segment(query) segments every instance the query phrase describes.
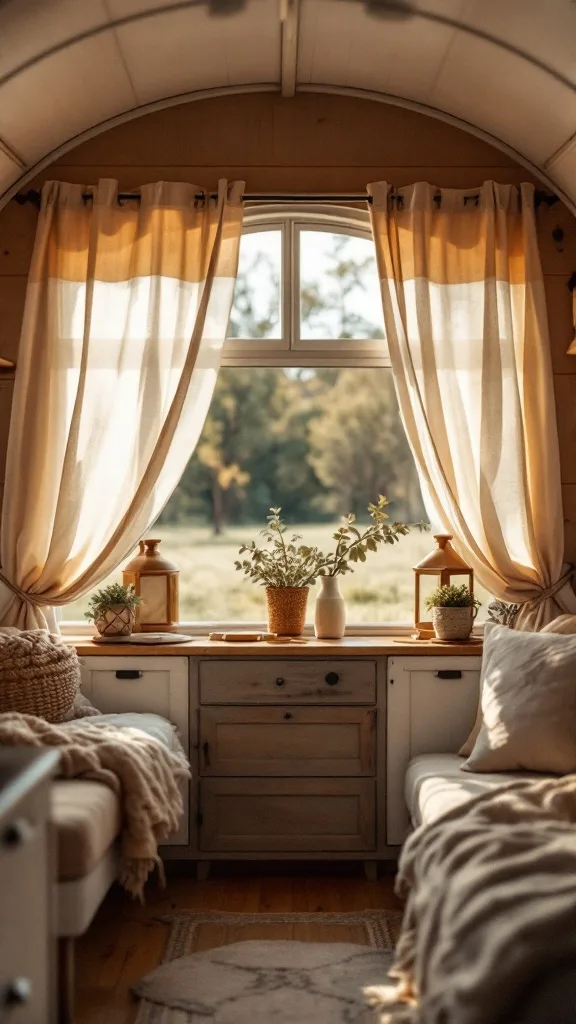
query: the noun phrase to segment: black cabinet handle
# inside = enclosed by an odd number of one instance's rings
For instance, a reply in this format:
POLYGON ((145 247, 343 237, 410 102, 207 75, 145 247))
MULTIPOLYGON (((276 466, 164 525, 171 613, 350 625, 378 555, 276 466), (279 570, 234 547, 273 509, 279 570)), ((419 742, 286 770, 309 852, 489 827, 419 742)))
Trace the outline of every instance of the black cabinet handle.
POLYGON ((126 670, 117 670, 115 674, 117 679, 131 679, 131 680, 143 677, 143 672, 141 671, 130 669, 126 670))
POLYGON ((434 674, 436 677, 442 679, 462 679, 462 672, 459 670, 440 670, 434 674))
POLYGON ((280 687, 284 685, 285 681, 286 680, 282 677, 278 677, 275 681, 277 686, 280 687))
POLYGON ((1 840, 2 846, 9 848, 17 848, 27 841, 33 834, 34 830, 32 824, 27 820, 23 818, 15 820, 6 826, 2 833, 1 840))
POLYGON ((339 677, 338 673, 334 672, 328 672, 325 677, 325 681, 328 685, 332 686, 336 685, 339 681, 339 677))
POLYGON ((288 712, 286 712, 283 717, 284 717, 285 720, 289 720, 293 718, 292 713, 288 712))
POLYGON ((6 990, 4 1000, 4 1005, 11 1006, 24 1005, 30 1000, 32 993, 32 986, 30 980, 25 977, 17 977, 10 982, 6 990))

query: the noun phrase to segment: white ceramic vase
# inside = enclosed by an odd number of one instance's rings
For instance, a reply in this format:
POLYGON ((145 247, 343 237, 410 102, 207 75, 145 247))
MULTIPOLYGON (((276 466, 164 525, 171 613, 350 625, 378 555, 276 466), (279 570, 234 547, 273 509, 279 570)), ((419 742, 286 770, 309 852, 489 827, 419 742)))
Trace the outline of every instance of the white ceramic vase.
POLYGON ((345 604, 339 590, 337 577, 324 576, 320 577, 321 583, 321 590, 316 600, 315 611, 315 636, 320 639, 339 639, 344 636, 346 620, 345 604))

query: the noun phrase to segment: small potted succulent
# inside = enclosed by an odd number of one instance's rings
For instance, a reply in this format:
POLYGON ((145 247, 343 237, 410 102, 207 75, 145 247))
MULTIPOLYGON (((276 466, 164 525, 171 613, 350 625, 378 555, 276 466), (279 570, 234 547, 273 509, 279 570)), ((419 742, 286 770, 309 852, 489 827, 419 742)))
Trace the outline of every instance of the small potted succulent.
POLYGON ((426 599, 426 607, 431 610, 434 629, 437 639, 450 641, 467 640, 470 636, 480 603, 473 595, 466 585, 445 585, 437 588, 426 599))
POLYGON ((133 585, 124 585, 116 583, 99 590, 92 595, 89 602, 89 609, 84 616, 90 621, 94 621, 97 631, 103 636, 130 636, 134 628, 135 620, 135 609, 141 602, 141 598, 137 596, 133 585))

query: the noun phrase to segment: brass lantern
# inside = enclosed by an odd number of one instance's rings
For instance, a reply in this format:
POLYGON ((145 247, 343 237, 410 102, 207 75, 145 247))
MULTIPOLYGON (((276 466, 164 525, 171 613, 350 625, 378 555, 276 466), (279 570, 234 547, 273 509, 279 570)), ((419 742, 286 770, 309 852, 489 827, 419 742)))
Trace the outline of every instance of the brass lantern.
POLYGON ((423 621, 421 613, 421 579, 425 576, 437 576, 437 586, 450 585, 453 577, 467 576, 470 593, 474 593, 474 572, 457 553, 450 543, 453 535, 443 534, 433 536, 437 543, 437 547, 414 567, 415 579, 415 610, 414 614, 415 626, 420 639, 432 639, 435 635, 432 621, 423 621))
POLYGON ((123 584, 134 585, 136 593, 143 600, 136 608, 136 618, 135 631, 154 632, 177 632, 179 625, 178 593, 179 587, 179 570, 158 552, 159 539, 147 539, 139 542, 139 554, 123 569, 123 584))

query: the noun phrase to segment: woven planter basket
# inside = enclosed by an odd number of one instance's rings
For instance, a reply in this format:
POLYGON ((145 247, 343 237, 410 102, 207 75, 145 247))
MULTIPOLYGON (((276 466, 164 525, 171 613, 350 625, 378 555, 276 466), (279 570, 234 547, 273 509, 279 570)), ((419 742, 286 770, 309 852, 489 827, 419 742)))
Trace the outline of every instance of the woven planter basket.
POLYGON ((443 640, 463 640, 468 639, 472 631, 474 618, 472 607, 442 607, 438 606, 432 608, 432 621, 437 638, 443 640))
POLYGON ((0 712, 17 712, 34 715, 53 723, 61 722, 72 708, 80 682, 80 664, 75 649, 64 644, 60 637, 54 636, 43 630, 37 630, 8 635, 0 634, 0 712))
POLYGON ((268 614, 268 628, 271 633, 275 633, 280 636, 300 636, 304 630, 308 593, 310 588, 277 587, 266 587, 266 591, 268 614))

